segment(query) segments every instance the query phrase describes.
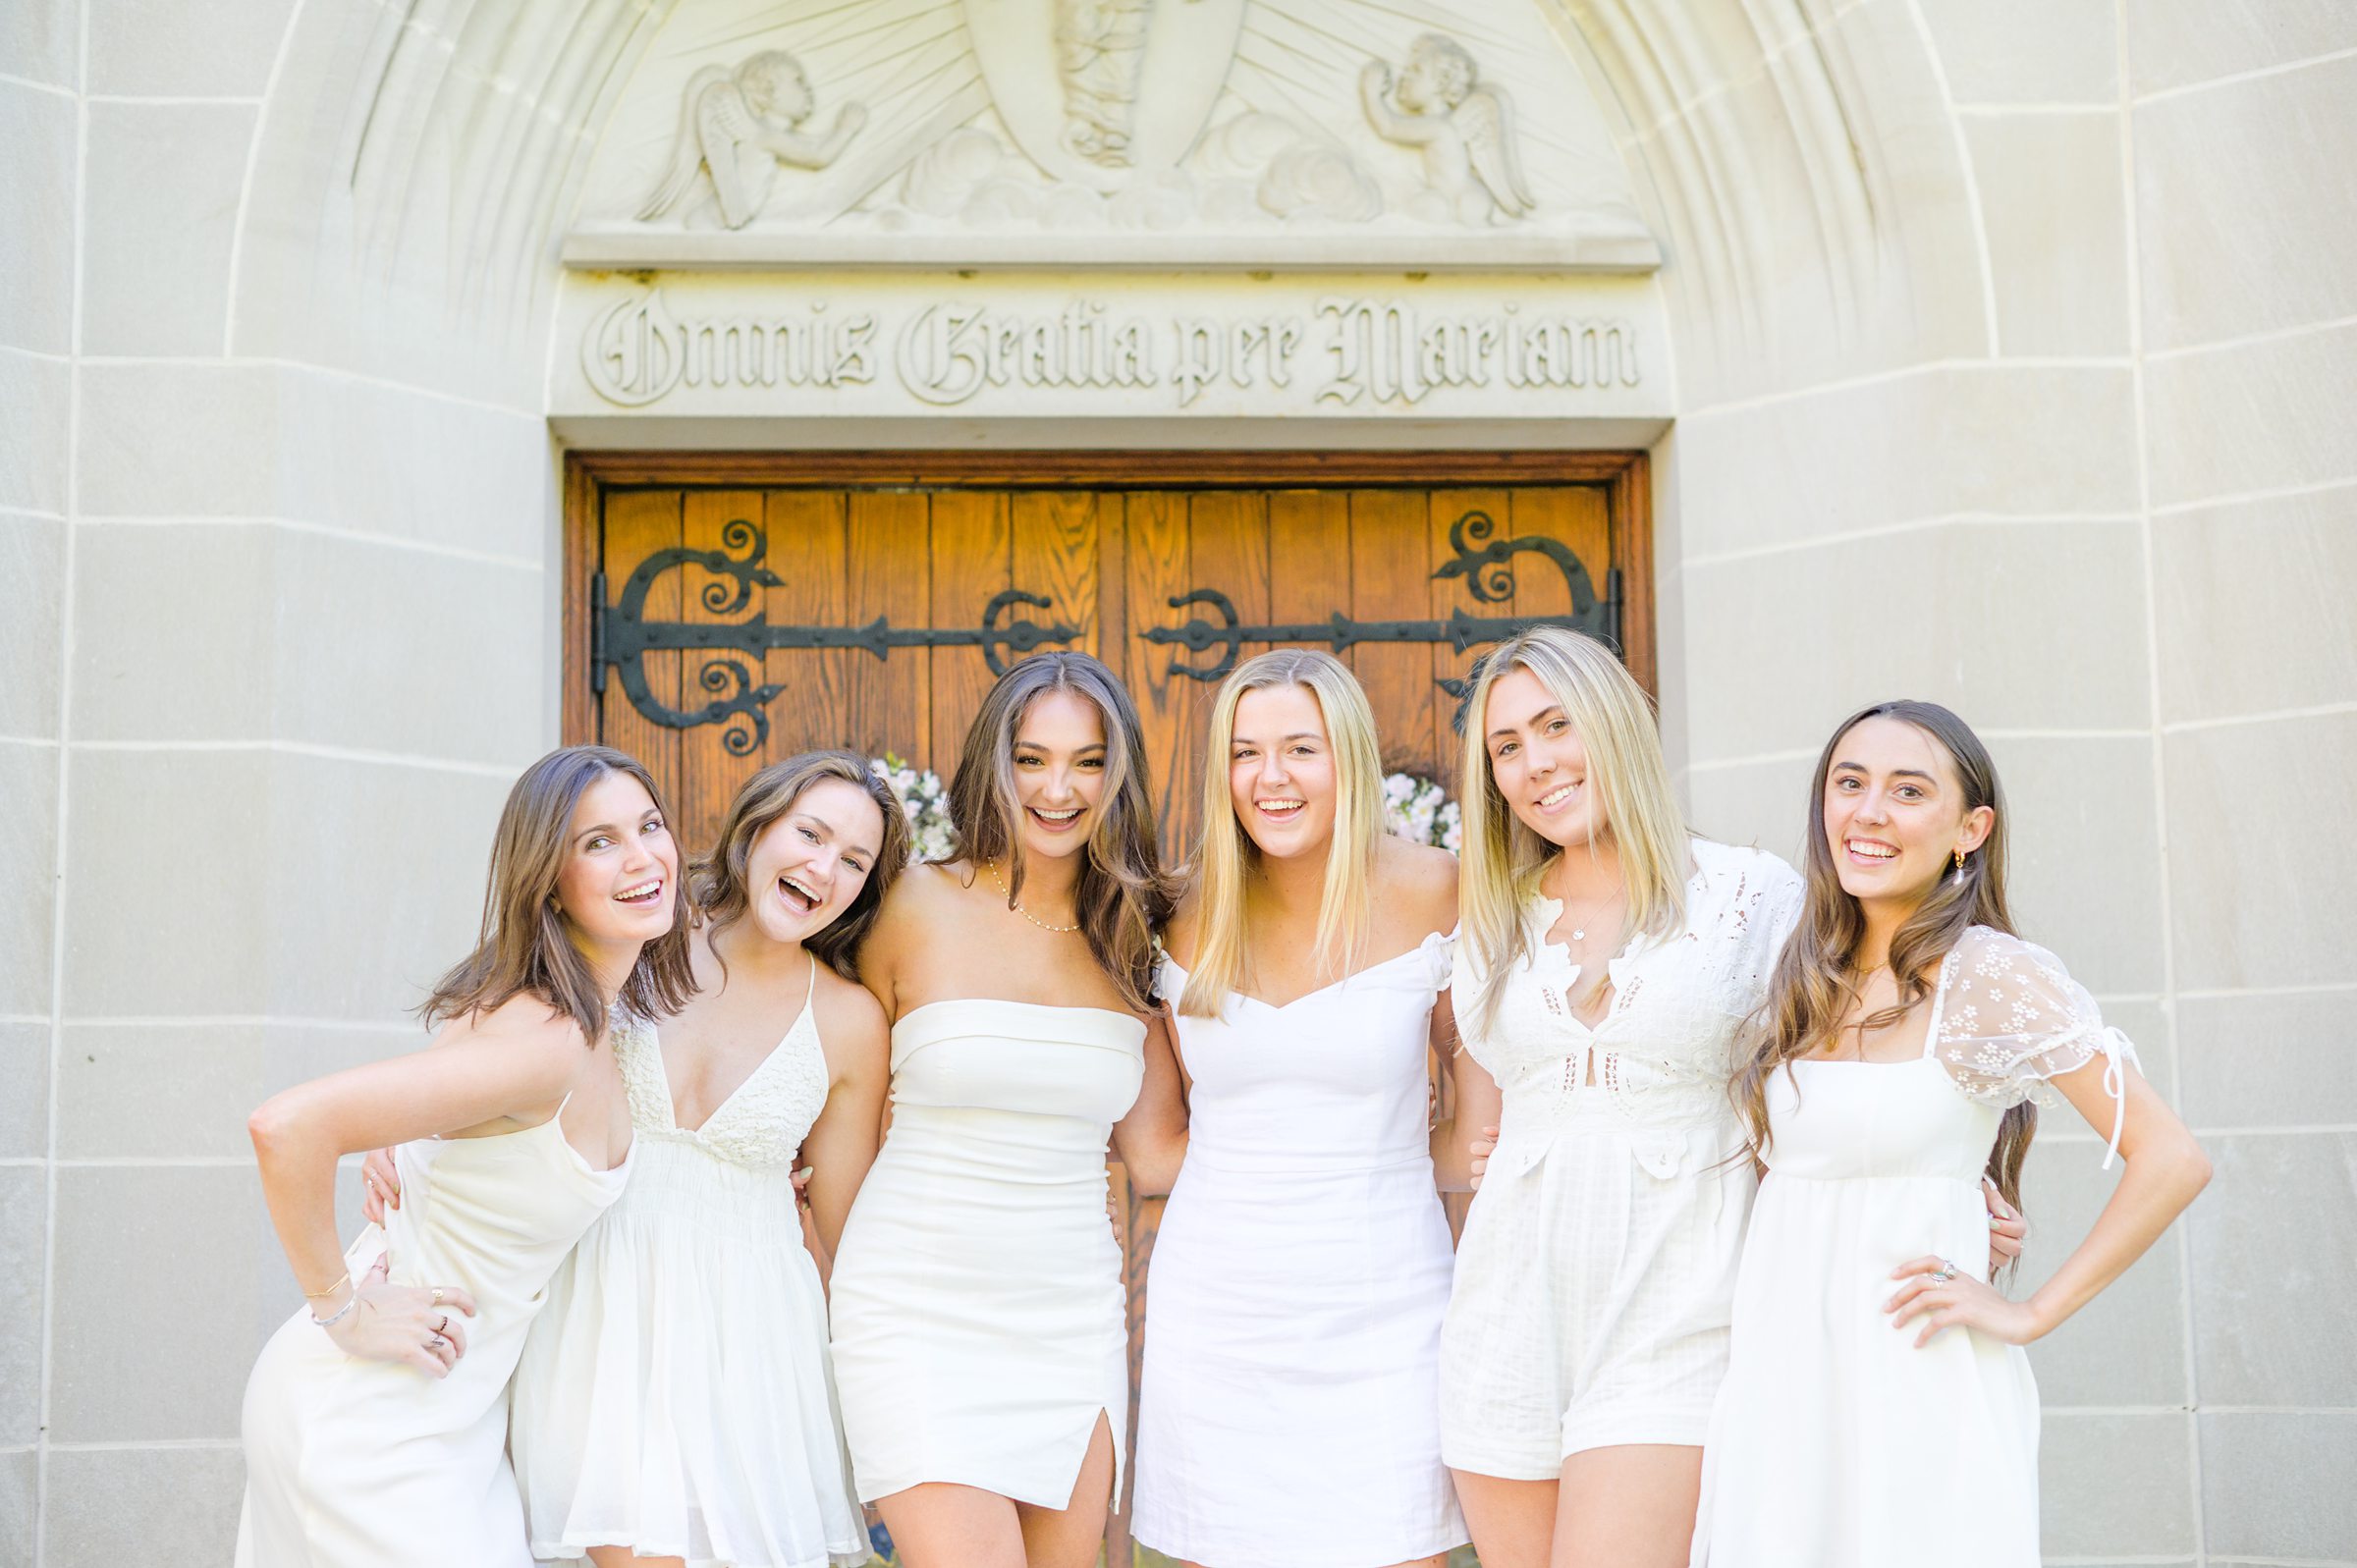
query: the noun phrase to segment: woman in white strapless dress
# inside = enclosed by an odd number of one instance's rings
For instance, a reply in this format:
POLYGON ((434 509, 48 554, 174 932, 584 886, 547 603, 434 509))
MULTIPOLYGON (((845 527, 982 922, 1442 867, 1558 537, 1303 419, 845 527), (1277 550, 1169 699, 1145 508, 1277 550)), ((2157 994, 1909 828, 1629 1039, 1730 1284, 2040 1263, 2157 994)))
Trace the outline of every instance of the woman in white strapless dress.
MULTIPOLYGON (((1126 1424, 1125 1322, 1120 1252, 1106 1214, 1108 1137, 1152 1076, 1172 1077, 1167 1045, 1149 1039, 1152 934, 1167 915, 1136 713, 1109 671, 1087 655, 1051 652, 1020 661, 991 689, 971 727, 950 792, 961 859, 914 869, 895 888, 860 957, 861 973, 892 1017, 892 1124, 847 1223, 833 1277, 831 1307, 838 1384, 859 1496, 877 1503, 906 1568, 1078 1568, 1094 1561, 1119 1476, 1119 1438, 1126 1424)), ((1174 1081, 1152 1103, 1176 1107, 1174 1081)))
POLYGON ((1767 1164, 1737 1278, 1730 1362, 1709 1431, 1692 1563, 1699 1568, 2034 1568, 2039 1561, 2037 1392, 2023 1348, 2067 1319, 2145 1252, 2206 1183, 2210 1165, 2189 1133, 2136 1070, 2133 1052, 2051 952, 2012 936, 2005 897, 2005 812, 1995 770, 1983 745, 1953 713, 1931 704, 1895 701, 1865 710, 1836 731, 1813 781, 1806 854, 1810 904, 1776 972, 1768 1008, 1734 1082, 1755 1151, 1767 1164), (2127 1168, 2090 1235, 2028 1300, 2010 1301, 1984 1279, 1990 1256, 1982 1197, 1984 1171, 2011 1198, 2034 1122, 2030 1102, 2061 1098, 2103 1132, 2127 1168))
POLYGON ((851 1491, 834 1400, 821 1274, 804 1240, 792 1176, 800 1150, 817 1165, 811 1207, 822 1241, 831 1244, 877 1143, 887 1067, 884 1020, 872 995, 842 973, 906 855, 906 820, 888 789, 856 756, 822 751, 772 764, 745 783, 723 819, 714 851, 690 875, 699 919, 690 946, 699 991, 679 1013, 630 1033, 618 1052, 635 1134, 631 1185, 556 1274, 516 1375, 511 1446, 535 1556, 556 1561, 739 1568, 815 1568, 869 1560, 865 1525, 851 1491))
POLYGON ((689 988, 676 855, 652 781, 635 761, 602 747, 572 747, 535 762, 512 790, 495 838, 485 920, 476 950, 438 986, 425 1014, 445 1024, 431 1048, 293 1088, 262 1106, 251 1119, 265 1196, 294 1271, 311 1300, 266 1344, 247 1388, 243 1418, 247 1480, 236 1556, 242 1568, 529 1568, 522 1515, 505 1452, 509 1380, 548 1280, 579 1236, 623 1191, 631 1133, 613 1047, 641 1013, 677 1007, 689 988), (392 1144, 411 1196, 403 1211, 343 1252, 334 1234, 334 1170, 341 1155, 392 1144))
POLYGON ((1204 801, 1206 827, 1189 895, 1172 928, 1159 990, 1171 1007, 1189 1114, 1182 1167, 1155 1239, 1149 1274, 1132 1533, 1143 1545, 1208 1568, 1431 1568, 1467 1537, 1439 1448, 1439 1332, 1450 1290, 1452 1246, 1430 1152, 1430 1052, 1449 1038, 1445 997, 1457 876, 1453 856, 1386 835, 1375 723, 1353 676, 1329 654, 1288 648, 1254 657, 1230 676, 1212 706, 1204 801))

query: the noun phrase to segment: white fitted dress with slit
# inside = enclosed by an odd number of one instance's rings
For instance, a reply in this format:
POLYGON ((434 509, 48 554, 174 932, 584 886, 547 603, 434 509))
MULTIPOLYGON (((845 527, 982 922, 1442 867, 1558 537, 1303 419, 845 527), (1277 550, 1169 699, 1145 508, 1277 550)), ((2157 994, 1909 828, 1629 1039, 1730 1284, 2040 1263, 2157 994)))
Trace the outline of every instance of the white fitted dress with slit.
POLYGON ((2038 1395, 2024 1349, 1955 1327, 1915 1348, 1920 1319, 1896 1329, 1883 1305, 1898 1287, 1891 1271, 1915 1257, 1941 1256, 1969 1277, 1987 1278, 1990 1257, 1982 1176, 2005 1108, 2026 1099, 2058 1100, 2044 1080, 2102 1059, 2115 1106, 2124 1106, 2121 1066, 2134 1053, 2049 951, 2010 936, 1975 926, 1944 961, 1923 1055, 1909 1061, 1801 1060, 1769 1080, 1771 1148, 1738 1276, 1730 1365, 1705 1444, 1702 1502, 1692 1559, 1699 1568, 2027 1568, 2038 1565, 2038 1395))
POLYGON ((1786 864, 1766 852, 1694 839, 1684 929, 1663 940, 1639 938, 1608 964, 1613 988, 1606 1013, 1592 1029, 1570 1011, 1581 978, 1563 946, 1545 941, 1562 906, 1538 897, 1526 914, 1533 955, 1507 975, 1495 1019, 1481 1025, 1469 944, 1458 942, 1452 999, 1465 1047, 1498 1083, 1503 1099, 1500 1138, 1464 1225, 1442 1341, 1442 1438, 1451 1467, 1505 1479, 1552 1480, 1571 1453, 1618 1444, 1701 1444, 1724 1370, 1735 1268, 1756 1183, 1727 1091, 1736 1029, 1763 998, 1773 963, 1799 912, 1801 881, 1786 864))
POLYGON ((679 1127, 655 1027, 633 1032, 619 1048, 635 1136, 635 1172, 624 1198, 593 1226, 554 1280, 516 1375, 512 1449, 536 1557, 580 1560, 593 1544, 633 1545, 641 1556, 681 1556, 693 1568, 817 1568, 869 1561, 865 1523, 851 1494, 828 1362, 825 1293, 804 1240, 791 1178, 794 1158, 828 1097, 828 1070, 809 998, 778 1045, 695 1131, 679 1127))
MULTIPOLYGON (((1429 1031, 1432 1008, 1449 976, 1449 939, 1436 934, 1416 947, 1280 1007, 1233 995, 1220 1018, 1177 1017, 1178 1045, 1191 1080, 1188 1150, 1155 1240, 1148 1283, 1132 1534, 1156 1551, 1221 1568, 1373 1568, 1443 1552, 1468 1539, 1439 1448, 1439 1332, 1451 1286, 1452 1243, 1429 1154, 1429 1031)), ((1159 990, 1174 1003, 1186 984, 1185 970, 1166 957, 1159 990)))
MULTIPOLYGON (((611 1170, 594 1169, 563 1135, 560 1116, 521 1131, 482 1137, 417 1140, 392 1151, 404 1198, 382 1226, 366 1226, 344 1260, 356 1279, 385 1255, 393 1284, 459 1286, 473 1296, 479 1312, 463 1323, 466 1350, 440 1380, 406 1365, 348 1357, 301 1308, 265 1345, 247 1388, 242 1421, 247 1476, 235 1561, 246 1568, 531 1568, 522 1513, 507 1452, 510 1380, 549 1280, 583 1232, 622 1194, 634 1155, 611 1170)), ((619 1014, 610 1040, 644 1026, 619 1014)))
POLYGON ((831 1281, 835 1369, 859 1498, 870 1501, 926 1482, 968 1485, 1045 1508, 1067 1508, 1100 1413, 1111 1421, 1118 1479, 1127 1416, 1126 1303, 1120 1250, 1106 1213, 1110 1128, 1133 1104, 1142 1084, 1145 1024, 1125 1012, 997 1000, 963 999, 927 1002, 892 1027, 892 1124, 848 1219, 831 1281))

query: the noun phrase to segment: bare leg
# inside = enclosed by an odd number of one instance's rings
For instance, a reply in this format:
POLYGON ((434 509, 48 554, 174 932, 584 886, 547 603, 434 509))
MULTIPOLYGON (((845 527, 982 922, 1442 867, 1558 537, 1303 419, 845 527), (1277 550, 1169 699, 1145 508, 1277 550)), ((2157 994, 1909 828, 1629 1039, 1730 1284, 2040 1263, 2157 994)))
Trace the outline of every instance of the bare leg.
POLYGON ((1562 1487, 1559 1480, 1513 1480, 1452 1469, 1457 1495, 1483 1568, 1548 1568, 1562 1487))
POLYGON ((904 1568, 1027 1568, 1024 1541, 1014 1503, 1000 1494, 977 1487, 946 1483, 926 1483, 890 1494, 877 1503, 904 1568))
POLYGON ((1105 1528, 1115 1470, 1113 1442, 1108 1417, 1101 1411, 1068 1503, 1062 1510, 1016 1503, 1022 1545, 1029 1568, 1089 1568, 1096 1562, 1105 1528))
POLYGON ((1551 1561, 1552 1568, 1687 1568, 1699 1502, 1702 1448, 1688 1445, 1631 1444, 1586 1450, 1568 1457, 1562 1465, 1551 1561))
POLYGON ((645 1557, 633 1555, 632 1548, 619 1545, 604 1545, 587 1548, 587 1555, 594 1568, 685 1568, 684 1559, 677 1557, 645 1557))

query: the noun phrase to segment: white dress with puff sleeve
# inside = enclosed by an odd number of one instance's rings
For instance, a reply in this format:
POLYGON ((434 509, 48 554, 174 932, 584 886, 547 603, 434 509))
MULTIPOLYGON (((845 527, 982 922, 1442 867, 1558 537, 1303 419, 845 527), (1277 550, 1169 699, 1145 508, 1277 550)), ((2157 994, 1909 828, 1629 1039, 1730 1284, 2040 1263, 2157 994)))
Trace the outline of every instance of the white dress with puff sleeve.
POLYGON ((1923 1055, 1908 1061, 1800 1060, 1769 1082, 1772 1145, 1738 1273, 1730 1362, 1706 1443, 1702 1504, 1691 1561, 1700 1568, 2034 1568, 2040 1559, 2037 1502, 2038 1396, 2024 1350, 1965 1329, 1947 1329, 1916 1349, 1917 1322, 1895 1330, 1885 1309, 1898 1266, 1926 1254, 1951 1260, 1960 1273, 1986 1278, 1991 1255, 1981 1178, 2005 1109, 2027 1099, 2056 1100, 2045 1080, 2103 1058, 2114 1105, 2124 1104, 2121 1065, 2134 1052, 2049 951, 2001 932, 1975 926, 1944 961, 1923 1055))

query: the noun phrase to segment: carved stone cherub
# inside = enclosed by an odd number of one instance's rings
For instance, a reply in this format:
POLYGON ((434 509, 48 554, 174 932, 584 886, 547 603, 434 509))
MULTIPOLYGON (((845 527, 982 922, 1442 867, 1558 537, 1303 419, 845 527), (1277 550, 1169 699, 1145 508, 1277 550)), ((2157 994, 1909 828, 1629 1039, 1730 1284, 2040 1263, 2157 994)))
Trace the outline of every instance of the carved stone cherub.
POLYGON ((1536 205, 1518 163, 1509 99, 1501 87, 1480 83, 1472 55, 1458 42, 1435 32, 1417 37, 1396 81, 1384 62, 1370 61, 1360 75, 1364 111, 1377 134, 1389 141, 1421 149, 1426 189, 1409 206, 1412 213, 1432 220, 1475 225, 1521 218, 1536 205))
MULTIPOLYGON (((787 51, 767 50, 750 55, 732 72, 719 66, 701 69, 688 81, 670 169, 638 214, 640 221, 653 221, 676 206, 694 184, 699 169, 709 171, 725 224, 740 229, 755 215, 767 193, 768 179, 748 179, 741 155, 746 148, 758 149, 777 162, 814 170, 832 164, 866 122, 866 110, 858 103, 847 103, 838 113, 832 128, 821 135, 799 130, 815 109, 815 97, 799 63, 787 51)), ((774 165, 755 165, 757 172, 774 172, 774 165)))

